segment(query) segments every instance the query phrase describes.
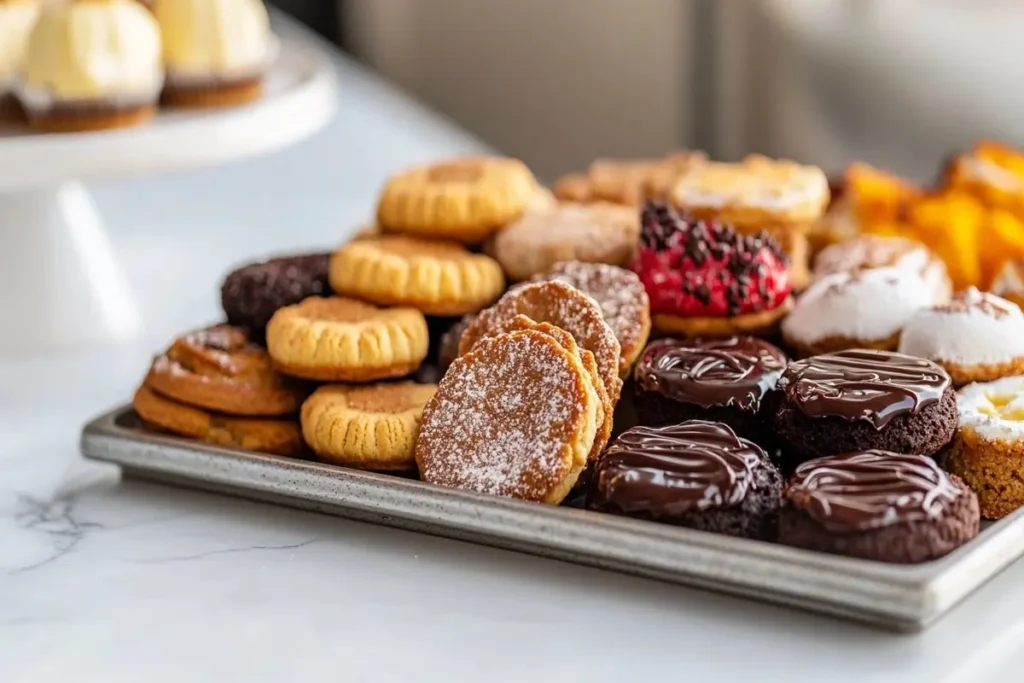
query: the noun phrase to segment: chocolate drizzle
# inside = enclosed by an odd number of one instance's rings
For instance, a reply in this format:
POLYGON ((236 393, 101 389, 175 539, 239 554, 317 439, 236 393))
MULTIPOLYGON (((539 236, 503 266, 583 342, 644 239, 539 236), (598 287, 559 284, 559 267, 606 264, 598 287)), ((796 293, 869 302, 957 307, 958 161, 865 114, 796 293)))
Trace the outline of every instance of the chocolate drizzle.
POLYGON ((830 530, 837 532, 870 530, 901 523, 924 520, 936 517, 961 494, 961 490, 931 458, 918 455, 907 455, 873 450, 821 458, 807 462, 797 468, 785 492, 785 500, 830 530))
POLYGON ((624 512, 642 512, 656 517, 673 516, 689 511, 738 505, 749 490, 756 487, 752 469, 768 457, 759 447, 737 435, 725 424, 695 420, 663 428, 633 427, 618 437, 597 463, 594 503, 600 508, 614 507, 624 512))
POLYGON ((634 371, 636 382, 643 390, 657 392, 673 400, 702 407, 731 406, 750 412, 758 411, 763 397, 774 388, 786 365, 785 355, 775 346, 759 339, 743 336, 723 339, 660 340, 652 343, 645 349, 634 371))
POLYGON ((780 379, 778 387, 797 408, 809 417, 838 417, 848 421, 862 420, 870 423, 880 431, 895 417, 909 413, 915 414, 925 407, 938 402, 951 384, 951 378, 941 367, 930 361, 898 353, 873 350, 848 350, 814 357, 791 363, 780 379))
MULTIPOLYGON (((733 277, 726 284, 727 315, 736 315, 749 294, 748 288, 752 280, 758 285, 757 295, 764 301, 768 298, 767 283, 764 277, 765 265, 757 255, 763 250, 769 250, 782 264, 788 264, 788 257, 774 239, 764 229, 755 235, 740 234, 733 227, 712 222, 694 219, 677 211, 673 206, 649 199, 642 212, 640 242, 646 248, 660 252, 679 247, 678 262, 669 265, 683 271, 683 261, 689 259, 697 269, 701 268, 709 257, 718 260, 724 260, 724 267, 733 277)), ((704 281, 704 274, 698 271, 689 273, 682 280, 681 288, 684 293, 695 297, 706 306, 711 300, 709 283, 704 281)))

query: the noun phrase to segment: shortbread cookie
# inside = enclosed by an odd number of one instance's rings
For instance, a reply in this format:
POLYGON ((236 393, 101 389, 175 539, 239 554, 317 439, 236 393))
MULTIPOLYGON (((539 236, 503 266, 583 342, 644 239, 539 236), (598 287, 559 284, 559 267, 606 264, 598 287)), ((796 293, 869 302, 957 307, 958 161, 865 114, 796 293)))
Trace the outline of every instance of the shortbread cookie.
POLYGON ((146 423, 171 433, 199 440, 214 445, 288 456, 298 456, 305 449, 298 421, 283 419, 262 419, 224 416, 170 400, 143 386, 137 390, 133 400, 133 408, 146 423))
POLYGON ((958 391, 959 427, 945 466, 965 481, 978 495, 982 516, 989 519, 999 519, 1009 514, 1024 504, 1024 376, 1014 376, 991 382, 971 384, 958 391))
POLYGON ((414 453, 423 407, 436 391, 436 385, 407 382, 389 382, 363 386, 349 385, 331 385, 319 387, 303 404, 301 415, 302 432, 306 442, 322 460, 344 466, 377 471, 416 470, 414 453))
POLYGON ((504 278, 500 266, 488 256, 472 253, 456 242, 430 240, 394 235, 367 238, 342 246, 330 262, 330 281, 332 288, 341 295, 356 297, 380 305, 410 306, 430 315, 453 316, 476 312, 494 302, 504 290, 504 278))
POLYGON ((632 256, 639 230, 639 220, 635 210, 607 203, 581 204, 564 203, 545 210, 529 212, 498 233, 489 249, 511 279, 524 280, 549 269, 557 262, 570 260, 626 265, 632 256))
POLYGON ((229 323, 247 328, 255 335, 262 336, 265 328, 275 311, 281 307, 297 303, 310 296, 317 296, 329 293, 328 268, 330 253, 318 253, 306 255, 280 257, 261 262, 248 264, 233 271, 225 279, 221 288, 221 304, 229 323))
POLYGON ((641 159, 598 159, 592 162, 587 173, 592 201, 605 201, 639 208, 647 198, 662 198, 675 179, 691 168, 699 166, 706 161, 706 156, 700 152, 681 151, 663 158, 641 159))
POLYGON ((536 198, 538 185, 531 171, 518 159, 480 156, 456 158, 436 164, 413 167, 392 176, 387 182, 378 203, 378 223, 385 232, 396 232, 474 244, 480 243, 499 228, 522 215, 536 198))
POLYGON ((613 332, 604 320, 601 310, 594 300, 567 283, 550 281, 526 285, 510 291, 492 307, 485 310, 467 326, 460 340, 460 353, 465 354, 490 330, 521 314, 537 322, 548 322, 569 332, 581 347, 592 352, 597 363, 602 381, 613 403, 617 402, 620 395, 622 382, 619 376, 620 346, 613 332))
POLYGON ((791 313, 781 324, 784 340, 802 357, 855 348, 893 350, 897 348, 901 330, 917 312, 932 305, 934 294, 928 284, 915 272, 893 267, 886 267, 852 272, 841 272, 823 276, 801 295, 791 313))
POLYGON ((523 315, 518 315, 489 331, 486 338, 519 331, 534 330, 552 336, 565 349, 580 359, 599 397, 601 408, 598 413, 597 420, 599 424, 593 448, 588 456, 588 461, 594 461, 600 454, 608 442, 612 430, 615 405, 611 400, 600 376, 594 356, 589 350, 579 348, 573 336, 564 330, 549 323, 538 323, 523 315))
POLYGON ((647 342, 651 327, 649 299, 643 284, 634 272, 611 265, 569 261, 555 264, 551 269, 534 277, 534 281, 556 280, 568 283, 595 300, 601 308, 605 320, 615 335, 621 347, 620 374, 624 379, 647 342))
POLYGON ((649 296, 654 328, 662 333, 689 336, 728 336, 772 330, 791 307, 791 282, 786 259, 778 244, 765 233, 754 236, 741 234, 729 227, 712 222, 693 220, 664 203, 652 201, 645 206, 638 250, 630 268, 639 275, 649 296))
POLYGON ((552 189, 555 197, 559 200, 564 202, 579 203, 587 203, 593 200, 591 189, 590 181, 586 173, 573 173, 560 177, 554 184, 552 189))
POLYGON ((426 322, 422 313, 412 308, 383 309, 357 300, 341 297, 311 297, 298 304, 280 309, 273 317, 267 327, 268 350, 276 366, 281 372, 298 377, 323 381, 364 382, 407 375, 414 371, 428 354, 429 338, 426 322))
POLYGON ((250 341, 245 329, 226 325, 218 325, 188 334, 176 340, 165 353, 155 358, 144 383, 146 387, 178 402, 218 412, 244 416, 279 416, 297 412, 307 392, 300 384, 277 373, 266 350, 250 341))
POLYGON ((586 464, 598 428, 597 417, 600 401, 580 360, 550 336, 536 331, 522 331, 487 339, 453 363, 425 408, 415 453, 422 479, 429 483, 495 495, 556 504, 565 498, 586 464))
POLYGON ((981 292, 972 287, 957 295, 951 303, 918 311, 907 323, 901 334, 899 352, 930 359, 940 365, 949 373, 957 387, 973 382, 986 382, 1013 375, 1024 374, 1024 314, 1016 304, 991 294, 981 292))
POLYGON ((829 187, 827 177, 820 168, 800 165, 792 161, 771 159, 754 154, 737 163, 714 162, 694 166, 677 178, 670 194, 675 204, 698 218, 711 218, 734 225, 738 230, 745 232, 764 229, 774 226, 791 226, 809 229, 813 223, 820 219, 829 201, 829 187))
POLYGON ((942 304, 948 301, 952 292, 952 284, 944 262, 922 243, 903 237, 875 235, 863 235, 852 240, 831 245, 821 250, 815 258, 812 279, 816 279, 839 272, 849 272, 882 267, 893 267, 919 274, 933 291, 935 304, 942 304))

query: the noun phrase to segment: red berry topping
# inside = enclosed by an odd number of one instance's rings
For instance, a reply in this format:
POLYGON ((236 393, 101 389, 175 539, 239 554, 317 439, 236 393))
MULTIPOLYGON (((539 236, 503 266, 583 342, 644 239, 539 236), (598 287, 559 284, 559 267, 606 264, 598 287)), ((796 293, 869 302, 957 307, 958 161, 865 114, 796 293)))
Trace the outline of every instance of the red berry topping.
POLYGON ((641 279, 650 298, 652 312, 680 316, 731 316, 773 309, 784 302, 791 290, 787 259, 775 240, 763 231, 755 236, 739 234, 732 227, 688 218, 666 204, 651 201, 643 209, 640 243, 631 267, 641 279))

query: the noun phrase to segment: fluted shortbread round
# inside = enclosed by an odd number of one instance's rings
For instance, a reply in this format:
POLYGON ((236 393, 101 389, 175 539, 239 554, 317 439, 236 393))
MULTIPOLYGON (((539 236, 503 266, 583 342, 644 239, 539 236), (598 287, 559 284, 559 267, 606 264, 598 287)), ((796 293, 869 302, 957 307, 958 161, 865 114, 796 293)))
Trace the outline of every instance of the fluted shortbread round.
POLYGON ((164 81, 159 28, 150 12, 135 0, 79 0, 74 2, 46 2, 29 38, 17 94, 34 128, 58 132, 95 130, 133 125, 151 118, 164 81))
POLYGON ((354 385, 330 385, 321 387, 302 405, 301 422, 304 439, 321 459, 337 464, 364 469, 384 471, 416 469, 414 450, 424 406, 436 391, 436 385, 407 382, 389 382, 364 386, 354 385))
POLYGON ((456 242, 436 241, 393 235, 355 241, 343 246, 332 258, 330 273, 331 287, 340 294, 356 297, 382 305, 407 305, 432 315, 453 316, 476 312, 494 302, 504 290, 504 279, 501 269, 494 260, 484 255, 472 253, 456 242))
POLYGON ((152 10, 160 27, 163 43, 163 54, 167 72, 167 85, 164 92, 164 101, 170 105, 206 107, 229 106, 248 102, 261 95, 263 76, 276 51, 276 41, 271 33, 268 13, 261 0, 154 0, 152 10))
POLYGON ((959 427, 946 463, 948 469, 963 479, 977 494, 982 516, 991 520, 1006 516, 1024 504, 1024 376, 1013 376, 992 382, 971 384, 958 391, 959 427))
POLYGON ((396 174, 387 181, 378 203, 378 222, 385 232, 406 233, 430 238, 449 239, 471 244, 480 243, 502 226, 522 215, 538 197, 538 184, 529 169, 520 160, 497 157, 460 157, 432 165, 416 166, 396 174))
POLYGON ((425 318, 421 312, 410 308, 383 309, 354 299, 311 297, 298 304, 279 309, 270 320, 266 333, 268 350, 278 370, 297 377, 323 381, 364 382, 407 375, 414 371, 427 355, 429 340, 425 318))

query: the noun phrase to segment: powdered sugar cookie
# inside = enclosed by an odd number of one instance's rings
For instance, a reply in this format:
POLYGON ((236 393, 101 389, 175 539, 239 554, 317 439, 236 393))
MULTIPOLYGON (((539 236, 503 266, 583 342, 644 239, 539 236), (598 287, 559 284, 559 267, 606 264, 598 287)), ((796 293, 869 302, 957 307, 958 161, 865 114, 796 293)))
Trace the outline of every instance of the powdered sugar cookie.
POLYGON ((570 261, 557 263, 553 268, 534 277, 534 281, 554 280, 568 283, 595 300, 601 308, 605 320, 615 335, 621 347, 620 373, 624 378, 647 342, 651 327, 649 298, 639 277, 631 271, 611 265, 570 261))
POLYGON ((557 262, 573 260, 623 265, 631 258, 639 230, 639 219, 635 210, 606 203, 584 204, 565 204, 529 212, 498 233, 488 250, 499 262, 507 275, 514 280, 524 280, 551 267, 557 262))
POLYGON ((464 355, 474 348, 477 342, 491 330, 521 314, 537 322, 548 322, 572 334, 579 346, 592 352, 597 363, 601 379, 613 403, 618 401, 622 384, 619 374, 621 348, 613 332, 604 320, 601 310, 594 300, 565 282, 549 281, 525 285, 509 291, 493 306, 485 310, 467 326, 460 340, 460 353, 464 355))
POLYGON ((424 482, 483 493, 556 504, 564 499, 583 470, 596 435, 599 400, 579 359, 560 345, 552 336, 535 331, 522 331, 487 339, 453 363, 425 408, 414 454, 424 482))
POLYGON ((991 382, 971 384, 958 391, 959 427, 946 463, 947 469, 960 477, 977 493, 982 516, 991 519, 1003 518, 1024 504, 1024 376, 1013 376, 991 382))
POLYGON ((882 267, 892 267, 918 273, 934 291, 934 303, 941 304, 949 300, 952 290, 952 284, 943 261, 921 243, 910 239, 896 236, 864 235, 855 239, 826 247, 816 256, 812 276, 815 280, 830 274, 882 267))
POLYGON ((971 382, 986 382, 1012 375, 1024 374, 1024 315, 1016 304, 991 294, 983 293, 972 287, 959 294, 948 304, 918 311, 907 323, 900 337, 899 352, 929 359, 942 366, 951 376, 955 386, 962 386, 971 382))
POLYGON ((1024 306, 1024 260, 1013 259, 1006 262, 998 272, 991 287, 992 293, 1004 298, 1020 306, 1024 306))
POLYGON ((841 272, 823 276, 801 295, 789 316, 781 322, 784 340, 803 357, 856 348, 894 350, 898 345, 900 332, 915 313, 933 304, 933 291, 917 273, 890 267, 851 272, 841 272))

